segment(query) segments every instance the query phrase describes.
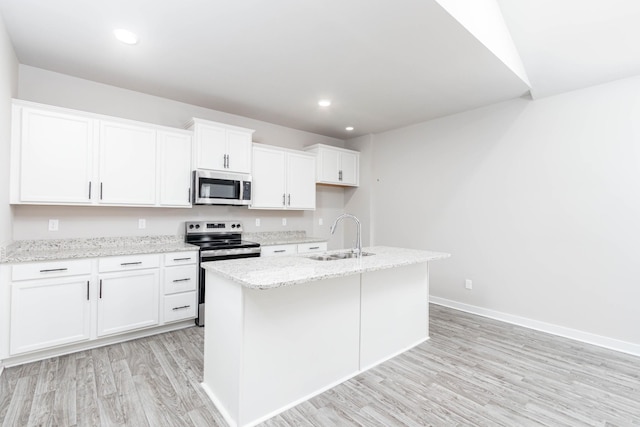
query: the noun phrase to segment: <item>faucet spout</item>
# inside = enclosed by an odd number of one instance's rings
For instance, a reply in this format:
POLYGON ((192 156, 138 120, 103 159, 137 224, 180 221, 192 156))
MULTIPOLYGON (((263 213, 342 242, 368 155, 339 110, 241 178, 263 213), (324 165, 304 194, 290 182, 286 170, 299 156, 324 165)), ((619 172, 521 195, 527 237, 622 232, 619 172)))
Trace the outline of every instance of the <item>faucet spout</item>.
POLYGON ((357 217, 350 214, 346 213, 337 217, 330 229, 331 234, 334 234, 338 224, 343 219, 347 218, 351 219, 355 221, 357 226, 356 246, 353 250, 357 255, 360 259, 362 254, 361 229, 361 223, 357 217))

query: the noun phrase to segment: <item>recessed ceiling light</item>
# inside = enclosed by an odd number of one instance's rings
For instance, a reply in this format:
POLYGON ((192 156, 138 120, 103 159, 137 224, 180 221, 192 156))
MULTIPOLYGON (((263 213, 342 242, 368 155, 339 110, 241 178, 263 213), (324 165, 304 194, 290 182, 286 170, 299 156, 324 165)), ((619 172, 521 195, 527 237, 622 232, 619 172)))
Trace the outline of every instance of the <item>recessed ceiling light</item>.
POLYGON ((120 41, 126 44, 132 45, 137 44, 139 40, 137 35, 130 31, 123 29, 115 29, 114 32, 115 37, 120 41))
POLYGON ((344 129, 347 131, 353 131, 354 129, 354 127, 350 126, 349 126, 344 129))
POLYGON ((331 101, 329 100, 324 99, 319 101, 318 100, 318 105, 322 107, 327 107, 331 105, 331 101))

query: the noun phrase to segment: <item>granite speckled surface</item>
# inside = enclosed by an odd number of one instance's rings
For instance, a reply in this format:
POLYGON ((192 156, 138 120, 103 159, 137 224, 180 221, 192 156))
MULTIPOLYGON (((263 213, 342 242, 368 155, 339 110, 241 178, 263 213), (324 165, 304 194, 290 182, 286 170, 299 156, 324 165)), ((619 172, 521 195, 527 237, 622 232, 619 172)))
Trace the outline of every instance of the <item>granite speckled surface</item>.
POLYGON ((243 240, 251 241, 259 243, 263 246, 279 245, 286 244, 296 244, 309 243, 324 242, 328 239, 307 236, 305 231, 273 231, 271 232, 245 232, 242 236, 243 240))
POLYGON ((0 263, 15 263, 83 258, 90 258, 121 255, 129 255, 147 253, 164 253, 199 250, 199 247, 184 243, 184 236, 165 236, 119 237, 80 239, 34 240, 17 241, 6 247, 5 253, 0 253, 0 263))
MULTIPOLYGON (((362 251, 375 254, 357 259, 347 259, 327 261, 319 261, 311 259, 309 254, 292 256, 252 258, 209 262, 201 264, 205 269, 215 272, 240 284, 245 287, 253 289, 269 289, 326 279, 426 262, 448 258, 450 254, 446 253, 379 246, 366 248, 362 251)), ((343 250, 326 252, 330 253, 345 252, 343 250)))

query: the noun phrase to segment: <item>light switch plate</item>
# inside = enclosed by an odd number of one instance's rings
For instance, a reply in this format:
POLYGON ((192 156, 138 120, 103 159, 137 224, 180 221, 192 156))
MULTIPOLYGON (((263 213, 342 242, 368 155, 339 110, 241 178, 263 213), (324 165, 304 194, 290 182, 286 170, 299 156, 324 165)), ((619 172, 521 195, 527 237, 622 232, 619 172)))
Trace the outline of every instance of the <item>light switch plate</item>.
POLYGON ((287 225, 287 220, 286 218, 282 218, 282 225, 285 226, 287 225))
POLYGON ((255 221, 255 225, 256 227, 260 227, 261 226, 261 222, 260 218, 256 218, 255 221))
POLYGON ((141 229, 145 229, 146 227, 146 219, 139 219, 138 222, 138 228, 141 229))
POLYGON ((50 219, 49 222, 48 227, 49 231, 58 231, 59 229, 59 220, 57 219, 50 219))

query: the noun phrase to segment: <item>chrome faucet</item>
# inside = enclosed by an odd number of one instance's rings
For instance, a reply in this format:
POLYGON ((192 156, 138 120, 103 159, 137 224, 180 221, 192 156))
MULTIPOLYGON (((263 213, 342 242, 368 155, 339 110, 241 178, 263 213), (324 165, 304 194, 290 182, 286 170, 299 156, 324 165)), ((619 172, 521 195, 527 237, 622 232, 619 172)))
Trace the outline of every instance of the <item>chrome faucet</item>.
POLYGON ((337 217, 330 229, 331 235, 333 235, 336 229, 338 222, 344 218, 348 218, 352 219, 356 222, 357 226, 356 249, 355 247, 353 251, 357 254, 358 258, 361 258, 362 254, 361 230, 361 224, 359 220, 356 216, 346 213, 337 217))

